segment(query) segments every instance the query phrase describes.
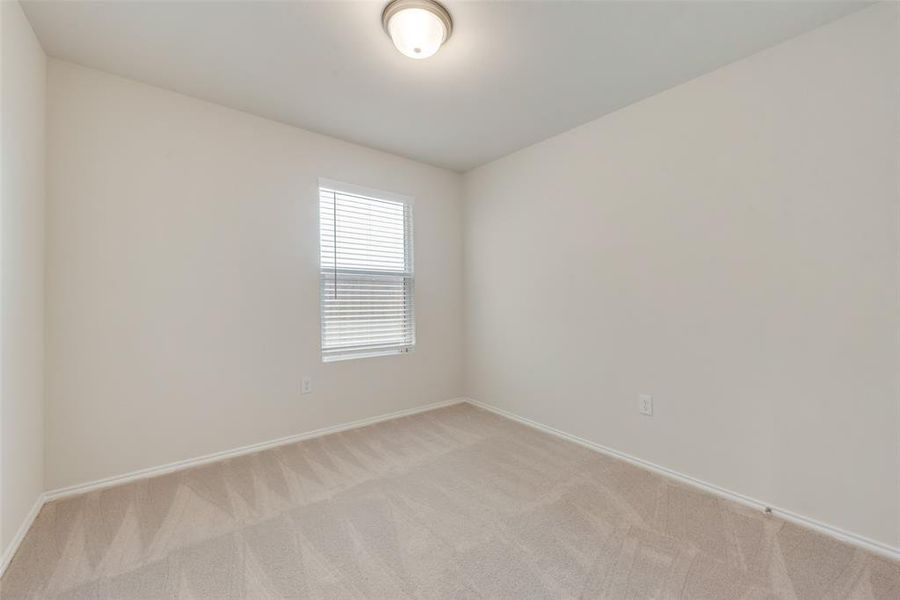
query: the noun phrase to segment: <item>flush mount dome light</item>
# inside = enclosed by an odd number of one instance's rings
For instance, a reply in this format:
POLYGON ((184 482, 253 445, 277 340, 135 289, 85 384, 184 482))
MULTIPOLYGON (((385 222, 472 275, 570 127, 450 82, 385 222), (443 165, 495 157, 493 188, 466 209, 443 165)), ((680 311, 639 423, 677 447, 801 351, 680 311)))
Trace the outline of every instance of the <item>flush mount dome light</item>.
POLYGON ((395 46, 402 54, 415 59, 423 59, 434 55, 445 41, 449 38, 452 30, 452 20, 446 9, 434 0, 394 0, 385 7, 382 16, 383 27, 395 46))

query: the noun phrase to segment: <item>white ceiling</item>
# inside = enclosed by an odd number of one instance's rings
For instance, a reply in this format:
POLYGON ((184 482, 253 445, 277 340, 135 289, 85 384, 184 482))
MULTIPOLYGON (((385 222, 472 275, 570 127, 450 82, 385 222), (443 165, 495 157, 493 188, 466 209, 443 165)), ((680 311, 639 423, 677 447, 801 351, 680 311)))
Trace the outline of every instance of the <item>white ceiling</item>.
POLYGON ((385 2, 79 2, 26 2, 25 10, 47 54, 322 133, 462 172, 595 118, 861 8, 858 2, 589 2, 444 2, 454 18, 454 35, 435 57, 417 62, 399 54, 381 29, 380 14, 385 2))

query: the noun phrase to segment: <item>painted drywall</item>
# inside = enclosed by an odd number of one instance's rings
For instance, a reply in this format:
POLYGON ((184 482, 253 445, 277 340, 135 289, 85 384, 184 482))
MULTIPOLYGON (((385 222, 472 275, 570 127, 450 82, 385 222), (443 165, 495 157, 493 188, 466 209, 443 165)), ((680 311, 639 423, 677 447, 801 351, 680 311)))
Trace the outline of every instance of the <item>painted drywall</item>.
POLYGON ((55 489, 459 396, 462 391, 462 292, 461 179, 458 174, 305 131, 72 64, 51 59, 48 82, 48 222, 47 489, 55 489), (319 354, 318 177, 414 196, 417 344, 411 354, 322 364, 319 354), (300 395, 301 377, 311 376, 313 393, 300 395))
POLYGON ((45 100, 47 59, 18 3, 3 1, 0 5, 2 28, 2 81, 0 89, 0 152, 2 156, 0 222, 0 338, 2 345, 0 364, 0 557, 4 554, 43 490, 44 456, 43 438, 44 424, 43 404, 44 384, 44 280, 45 100))
POLYGON ((875 6, 468 173, 465 178, 466 379, 469 396, 555 428, 894 547, 900 546, 900 385, 898 381, 900 314, 900 222, 898 218, 900 70, 897 4, 875 6), (654 416, 639 415, 638 394, 654 395, 654 416))

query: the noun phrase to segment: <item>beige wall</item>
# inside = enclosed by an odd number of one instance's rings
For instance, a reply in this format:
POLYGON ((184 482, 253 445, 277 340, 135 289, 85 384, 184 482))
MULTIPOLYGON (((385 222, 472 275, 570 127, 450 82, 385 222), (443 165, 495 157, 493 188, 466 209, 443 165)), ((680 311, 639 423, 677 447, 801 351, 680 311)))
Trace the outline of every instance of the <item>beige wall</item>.
POLYGON ((2 30, 2 82, 0 89, 0 126, 2 141, 1 205, 0 254, 0 337, 2 344, 0 367, 0 557, 5 551, 43 490, 44 457, 43 440, 44 272, 44 146, 46 58, 17 2, 1 2, 0 7, 2 30))
POLYGON ((900 231, 898 227, 899 69, 897 6, 881 4, 475 170, 466 177, 467 388, 470 396, 601 444, 896 547, 900 545, 900 393, 898 370, 900 231), (654 394, 656 414, 650 418, 638 414, 638 393, 654 394))
POLYGON ((48 267, 47 488, 52 489, 459 396, 461 392, 461 177, 449 172, 52 59, 48 92, 48 267), (322 177, 415 196, 417 348, 412 354, 322 364, 319 353, 317 178, 322 177), (300 395, 302 376, 312 376, 313 394, 300 395))

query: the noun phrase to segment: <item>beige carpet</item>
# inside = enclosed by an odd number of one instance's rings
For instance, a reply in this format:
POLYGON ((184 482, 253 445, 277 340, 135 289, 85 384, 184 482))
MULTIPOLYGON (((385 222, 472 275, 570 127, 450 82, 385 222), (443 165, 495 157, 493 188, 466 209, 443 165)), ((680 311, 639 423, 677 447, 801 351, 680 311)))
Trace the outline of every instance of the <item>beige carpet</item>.
POLYGON ((51 503, 43 509, 0 584, 3 600, 26 598, 116 599, 345 598, 471 598, 748 599, 899 599, 900 565, 719 499, 467 405, 460 405, 51 503))

